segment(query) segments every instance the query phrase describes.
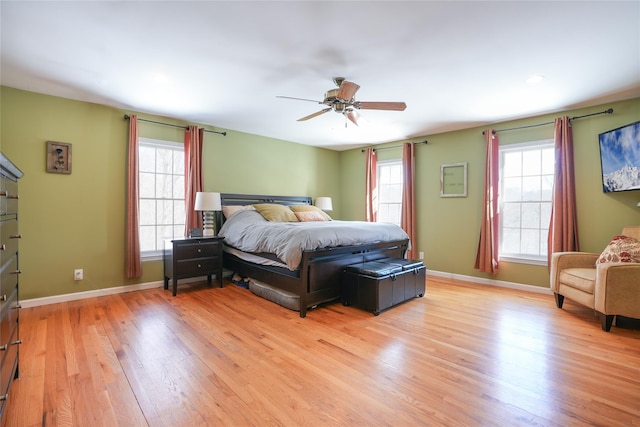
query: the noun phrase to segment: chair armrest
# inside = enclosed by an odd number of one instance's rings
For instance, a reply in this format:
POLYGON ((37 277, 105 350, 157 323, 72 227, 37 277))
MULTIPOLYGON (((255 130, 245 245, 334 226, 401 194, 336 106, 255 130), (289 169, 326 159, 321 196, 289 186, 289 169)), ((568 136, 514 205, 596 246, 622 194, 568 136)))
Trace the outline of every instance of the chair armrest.
POLYGON ((561 271, 570 268, 595 268, 595 264, 599 256, 599 254, 585 252, 554 252, 551 259, 550 278, 550 287, 553 292, 558 292, 558 278, 561 271))
POLYGON ((618 262, 616 263, 604 263, 597 266, 596 280, 594 292, 595 302, 595 309, 602 314, 621 315, 636 318, 640 318, 640 263, 634 263, 618 262))

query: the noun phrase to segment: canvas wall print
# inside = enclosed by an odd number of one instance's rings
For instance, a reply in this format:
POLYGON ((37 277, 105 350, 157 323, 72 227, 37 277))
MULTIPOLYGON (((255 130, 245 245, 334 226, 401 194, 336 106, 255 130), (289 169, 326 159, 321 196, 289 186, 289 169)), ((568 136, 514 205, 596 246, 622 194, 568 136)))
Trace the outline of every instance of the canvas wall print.
POLYGON ((622 127, 599 134, 600 151, 601 155, 603 189, 604 193, 633 190, 640 190, 640 121, 622 127))

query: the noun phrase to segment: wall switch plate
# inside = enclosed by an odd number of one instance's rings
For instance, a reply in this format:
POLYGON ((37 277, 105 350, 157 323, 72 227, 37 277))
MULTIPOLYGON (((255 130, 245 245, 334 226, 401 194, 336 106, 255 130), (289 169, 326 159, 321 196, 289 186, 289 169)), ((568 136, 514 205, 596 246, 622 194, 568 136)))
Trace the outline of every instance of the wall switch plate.
POLYGON ((76 281, 83 280, 83 269, 75 269, 74 272, 74 280, 76 281))
POLYGON ((424 252, 419 252, 419 258, 420 260, 424 260, 424 252))

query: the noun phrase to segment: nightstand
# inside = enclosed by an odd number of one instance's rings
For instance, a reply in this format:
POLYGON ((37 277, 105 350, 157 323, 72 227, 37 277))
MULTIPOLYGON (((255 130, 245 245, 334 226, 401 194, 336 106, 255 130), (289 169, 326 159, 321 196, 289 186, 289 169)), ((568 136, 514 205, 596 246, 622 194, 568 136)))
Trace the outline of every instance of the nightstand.
POLYGON ((168 289, 169 285, 169 280, 173 280, 173 296, 176 296, 177 292, 178 281, 182 279, 203 276, 207 276, 207 282, 210 286, 212 282, 212 275, 216 274, 220 287, 223 286, 222 272, 223 246, 223 237, 192 237, 188 238, 169 240, 165 241, 165 245, 163 253, 164 267, 164 289, 168 289))

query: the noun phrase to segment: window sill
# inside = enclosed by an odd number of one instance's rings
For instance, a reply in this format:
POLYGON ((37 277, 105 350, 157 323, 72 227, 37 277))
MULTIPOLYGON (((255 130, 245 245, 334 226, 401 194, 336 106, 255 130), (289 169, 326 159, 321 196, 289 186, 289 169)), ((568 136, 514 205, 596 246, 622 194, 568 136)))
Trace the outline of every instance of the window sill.
POLYGON ((151 254, 141 255, 141 261, 143 262, 162 261, 163 257, 162 253, 149 253, 151 254))
POLYGON ((516 263, 540 266, 545 266, 545 268, 548 264, 547 259, 537 258, 529 258, 514 256, 500 256, 499 259, 500 262, 516 263))

